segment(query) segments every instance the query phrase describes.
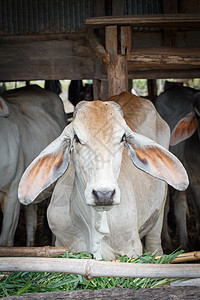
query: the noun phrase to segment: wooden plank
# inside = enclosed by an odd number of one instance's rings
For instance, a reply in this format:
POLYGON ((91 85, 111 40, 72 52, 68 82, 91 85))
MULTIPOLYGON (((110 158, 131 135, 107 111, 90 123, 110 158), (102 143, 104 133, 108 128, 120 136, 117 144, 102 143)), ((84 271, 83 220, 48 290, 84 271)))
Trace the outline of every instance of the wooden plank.
POLYGON ((153 102, 155 98, 156 98, 157 94, 157 88, 156 79, 149 79, 147 80, 148 94, 148 99, 152 100, 153 102))
POLYGON ((65 252, 69 250, 67 247, 56 247, 45 246, 41 247, 0 247, 0 257, 21 257, 25 256, 38 257, 57 257, 64 254, 65 252))
POLYGON ((130 54, 147 54, 152 55, 156 54, 169 55, 174 55, 187 56, 185 55, 192 56, 200 56, 200 48, 198 47, 178 47, 180 48, 172 47, 152 47, 150 48, 141 48, 133 49, 132 53, 130 54))
POLYGON ((108 93, 108 81, 106 80, 100 80, 100 79, 98 80, 94 79, 96 80, 93 80, 93 88, 94 96, 94 100, 105 100, 109 98, 108 93))
POLYGON ((131 50, 131 30, 130 26, 121 26, 121 54, 123 55, 130 54, 131 50))
POLYGON ((59 300, 89 300, 94 299, 98 300, 113 299, 133 300, 156 299, 160 299, 164 300, 169 299, 195 300, 199 299, 200 291, 200 287, 195 286, 189 287, 190 286, 182 287, 175 287, 165 286, 153 288, 142 288, 138 290, 131 288, 122 288, 119 285, 118 288, 111 288, 95 290, 78 290, 66 291, 35 293, 27 293, 22 295, 12 296, 8 296, 3 299, 10 300, 59 300))
POLYGON ((0 81, 24 80, 55 79, 89 79, 93 78, 94 66, 92 54, 85 39, 69 40, 58 40, 32 41, 19 39, 19 43, 14 42, 10 43, 8 38, 7 43, 1 43, 0 48, 0 70, 1 68, 0 77, 0 81))
POLYGON ((85 22, 86 26, 93 26, 100 27, 98 26, 119 25, 127 25, 149 27, 187 27, 185 28, 191 27, 195 27, 199 25, 200 25, 200 14, 169 14, 171 15, 163 14, 159 14, 157 15, 134 15, 112 16, 97 17, 87 18, 85 22))
MULTIPOLYGON (((137 48, 139 49, 144 48, 148 48, 163 47, 163 36, 161 31, 157 31, 133 31, 132 36, 132 46, 134 49, 137 48)), ((196 31, 192 30, 184 31, 186 30, 177 31, 176 34, 176 46, 179 47, 199 47, 200 49, 200 38, 199 40, 200 34, 200 25, 199 27, 199 31, 195 30, 196 31)))
POLYGON ((92 48, 92 50, 96 55, 99 59, 102 65, 103 64, 109 64, 110 60, 110 56, 109 55, 106 51, 100 40, 96 37, 93 30, 88 30, 88 41, 92 48))
POLYGON ((129 65, 132 64, 132 69, 137 69, 147 67, 157 67, 163 69, 169 67, 186 67, 191 68, 191 66, 196 68, 200 66, 200 57, 199 48, 154 48, 150 49, 137 49, 129 55, 127 55, 127 60, 129 65))
POLYGON ((118 53, 118 48, 117 31, 117 26, 107 26, 105 29, 105 40, 106 48, 107 52, 111 55, 117 55, 118 53))
POLYGON ((194 69, 168 69, 161 70, 155 69, 135 70, 131 70, 129 64, 128 67, 128 78, 131 79, 158 79, 177 78, 199 78, 200 76, 200 68, 194 69))
POLYGON ((119 55, 118 52, 117 30, 117 26, 107 26, 106 29, 106 49, 108 53, 110 56, 110 63, 107 67, 108 87, 108 96, 110 97, 114 95, 118 94, 123 91, 127 91, 128 89, 127 67, 127 63, 126 56, 119 55))

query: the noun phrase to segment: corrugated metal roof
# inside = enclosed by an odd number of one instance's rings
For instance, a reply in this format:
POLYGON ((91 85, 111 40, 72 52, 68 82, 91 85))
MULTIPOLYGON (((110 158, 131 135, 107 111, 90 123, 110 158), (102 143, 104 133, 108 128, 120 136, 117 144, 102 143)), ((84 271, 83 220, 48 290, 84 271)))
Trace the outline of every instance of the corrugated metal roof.
POLYGON ((163 12, 163 1, 161 0, 124 0, 124 13, 125 15, 140 14, 162 14, 163 12))
MULTIPOLYGON (((62 33, 81 30, 86 18, 96 16, 96 0, 0 0, 0 35, 12 35, 29 34, 52 33, 62 33)), ((122 4, 124 8, 124 15, 135 14, 152 14, 163 13, 162 0, 122 0, 122 4)), ((111 1, 105 0, 106 7, 108 11, 105 14, 111 15, 112 5, 111 1)))
POLYGON ((80 30, 84 23, 86 18, 95 16, 95 1, 91 0, 0 0, 0 34, 16 35, 23 34, 53 33, 63 33, 71 31, 75 31, 80 30))

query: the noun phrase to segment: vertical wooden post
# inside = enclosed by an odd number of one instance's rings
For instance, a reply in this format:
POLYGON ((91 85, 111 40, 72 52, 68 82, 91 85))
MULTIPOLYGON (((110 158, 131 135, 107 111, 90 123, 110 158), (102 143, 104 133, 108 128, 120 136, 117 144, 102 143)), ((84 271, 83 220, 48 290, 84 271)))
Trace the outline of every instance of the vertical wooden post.
POLYGON ((108 66, 107 66, 108 88, 108 93, 109 97, 118 94, 123 91, 127 91, 128 89, 128 81, 127 66, 127 62, 126 55, 124 55, 118 54, 118 45, 117 30, 117 26, 106 26, 105 30, 106 38, 105 36, 106 44, 106 49, 108 53, 110 56, 110 62, 108 66))
POLYGON ((121 29, 121 54, 123 55, 130 54, 131 50, 131 30, 130 26, 122 26, 121 29))
POLYGON ((109 98, 108 93, 108 83, 107 79, 103 80, 105 79, 94 79, 93 82, 93 86, 94 100, 107 100, 109 98))
POLYGON ((108 95, 108 81, 106 77, 106 75, 104 71, 105 66, 104 66, 100 63, 99 58, 95 57, 94 64, 95 68, 94 70, 93 89, 94 100, 107 100, 109 96, 108 95))
POLYGON ((151 99, 152 103, 155 99, 157 95, 157 88, 156 79, 149 79, 147 80, 148 90, 148 95, 150 101, 151 99))

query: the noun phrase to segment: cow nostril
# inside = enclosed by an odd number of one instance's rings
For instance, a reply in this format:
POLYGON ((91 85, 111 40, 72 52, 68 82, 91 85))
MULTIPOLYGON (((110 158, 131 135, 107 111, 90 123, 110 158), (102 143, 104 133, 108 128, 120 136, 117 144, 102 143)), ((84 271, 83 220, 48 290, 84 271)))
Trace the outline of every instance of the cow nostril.
POLYGON ((95 198, 95 204, 98 206, 108 206, 113 204, 113 198, 116 192, 115 191, 115 190, 103 192, 99 191, 93 190, 94 200, 95 198))

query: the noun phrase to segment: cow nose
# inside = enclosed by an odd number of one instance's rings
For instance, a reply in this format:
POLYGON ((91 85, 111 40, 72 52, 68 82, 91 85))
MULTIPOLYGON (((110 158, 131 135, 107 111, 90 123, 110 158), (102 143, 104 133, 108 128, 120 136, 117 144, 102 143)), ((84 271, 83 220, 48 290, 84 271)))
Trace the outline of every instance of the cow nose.
POLYGON ((95 201, 96 206, 108 206, 113 205, 113 198, 115 194, 115 190, 111 191, 101 192, 102 191, 97 191, 93 190, 93 193, 95 201))

